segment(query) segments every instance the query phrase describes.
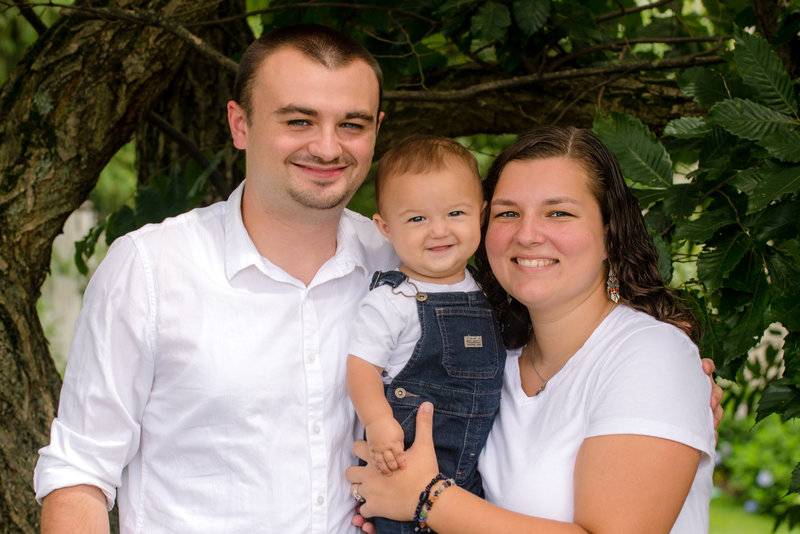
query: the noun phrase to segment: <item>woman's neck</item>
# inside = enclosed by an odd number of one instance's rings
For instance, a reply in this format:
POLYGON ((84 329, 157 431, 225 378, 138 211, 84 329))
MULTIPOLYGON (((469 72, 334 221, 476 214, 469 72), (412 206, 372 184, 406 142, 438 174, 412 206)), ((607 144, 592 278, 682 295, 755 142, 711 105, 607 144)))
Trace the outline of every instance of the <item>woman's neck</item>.
POLYGON ((547 379, 558 371, 585 343, 594 331, 614 307, 614 303, 607 298, 604 287, 594 291, 582 302, 577 306, 563 306, 561 310, 549 311, 529 309, 533 327, 532 348, 532 352, 537 370, 547 379))

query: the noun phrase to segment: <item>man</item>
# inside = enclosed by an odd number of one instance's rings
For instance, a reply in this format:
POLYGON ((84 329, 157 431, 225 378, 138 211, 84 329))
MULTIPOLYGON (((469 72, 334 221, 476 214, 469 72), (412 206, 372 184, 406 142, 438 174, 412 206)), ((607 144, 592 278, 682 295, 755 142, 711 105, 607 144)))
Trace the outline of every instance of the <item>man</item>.
POLYGON ((344 375, 350 324, 373 271, 397 266, 397 259, 369 220, 343 209, 368 172, 380 123, 381 74, 376 61, 354 40, 320 25, 281 28, 257 40, 243 56, 228 113, 234 146, 247 151, 246 180, 227 200, 137 231, 116 241, 88 287, 65 374, 58 416, 53 422, 51 444, 41 450, 35 474, 37 497, 42 503, 42 532, 108 532, 107 510, 114 504, 116 487, 122 532, 349 532, 354 503, 342 474, 354 461, 351 449, 356 430, 354 411, 346 398, 344 375))

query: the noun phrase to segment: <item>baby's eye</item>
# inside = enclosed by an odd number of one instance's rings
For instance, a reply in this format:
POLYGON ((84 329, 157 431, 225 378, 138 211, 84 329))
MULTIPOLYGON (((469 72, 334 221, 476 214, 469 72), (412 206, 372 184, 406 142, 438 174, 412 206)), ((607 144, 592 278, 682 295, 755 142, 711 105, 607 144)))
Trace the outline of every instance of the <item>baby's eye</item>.
POLYGON ((425 220, 426 219, 422 216, 414 216, 416 217, 412 217, 407 221, 410 222, 420 222, 425 220))
POLYGON ((460 210, 454 210, 447 215, 453 217, 464 215, 464 211, 460 210))

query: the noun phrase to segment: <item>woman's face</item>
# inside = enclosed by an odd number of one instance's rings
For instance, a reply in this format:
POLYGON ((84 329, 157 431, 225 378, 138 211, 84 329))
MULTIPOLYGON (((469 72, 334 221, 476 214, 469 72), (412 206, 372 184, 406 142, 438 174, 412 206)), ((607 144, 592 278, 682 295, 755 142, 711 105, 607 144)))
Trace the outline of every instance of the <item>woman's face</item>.
POLYGON ((589 187, 589 179, 582 165, 574 160, 560 157, 512 161, 502 171, 489 207, 490 213, 485 245, 489 262, 495 276, 508 293, 529 308, 543 310, 574 309, 592 296, 598 297, 598 291, 604 298, 606 273, 604 263, 606 258, 604 228, 600 208, 589 187))

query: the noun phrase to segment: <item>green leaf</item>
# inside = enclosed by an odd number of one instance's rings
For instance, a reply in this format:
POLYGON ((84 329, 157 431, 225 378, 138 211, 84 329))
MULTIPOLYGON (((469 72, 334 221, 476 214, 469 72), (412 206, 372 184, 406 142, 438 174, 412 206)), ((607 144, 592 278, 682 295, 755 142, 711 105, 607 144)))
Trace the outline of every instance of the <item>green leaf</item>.
POLYGON ((780 297, 787 295, 795 302, 800 302, 800 294, 792 294, 797 292, 797 281, 800 280, 800 263, 798 260, 796 245, 793 252, 791 245, 796 242, 789 241, 777 246, 768 246, 764 258, 766 265, 772 284, 772 294, 780 297))
POLYGON ((765 106, 752 101, 736 98, 732 100, 721 101, 714 105, 709 112, 708 119, 708 124, 721 126, 734 135, 745 139, 757 141, 773 133, 789 131, 797 127, 797 122, 791 117, 765 106))
POLYGON ((774 298, 771 303, 771 308, 769 314, 769 321, 774 322, 779 321, 788 329, 793 331, 800 332, 800 300, 793 295, 789 295, 774 298))
POLYGON ((519 26, 526 37, 530 37, 542 28, 550 15, 550 0, 516 0, 513 5, 513 12, 519 26))
POLYGON ((734 59, 744 82, 758 94, 760 101, 775 110, 788 115, 796 115, 798 104, 791 78, 774 49, 767 41, 760 37, 735 28, 734 32, 735 38, 734 59))
POLYGON ((106 241, 109 246, 115 239, 129 232, 134 230, 139 227, 136 223, 133 209, 126 205, 124 205, 108 217, 106 225, 106 241))
POLYGON ((666 126, 664 132, 664 136, 673 136, 679 138, 692 138, 703 137, 711 132, 713 128, 707 125, 703 117, 683 117, 670 121, 666 126))
POLYGON ((705 284, 707 290, 710 294, 720 287, 723 277, 733 270, 751 248, 748 236, 740 231, 725 236, 715 242, 709 243, 699 255, 697 263, 698 278, 705 284))
POLYGON ((767 135, 763 139, 759 141, 760 145, 767 149, 771 156, 782 161, 789 162, 800 162, 800 131, 795 130, 767 135))
POLYGON ((787 415, 800 412, 800 388, 785 379, 779 379, 771 382, 764 391, 758 405, 756 421, 759 421, 765 417, 774 413, 780 414, 782 419, 786 419, 787 415))
POLYGON ((101 220, 92 228, 88 232, 82 239, 74 243, 74 262, 79 272, 84 275, 88 275, 88 266, 87 262, 93 254, 95 250, 96 244, 106 225, 105 221, 101 220))
POLYGON ((649 208, 653 204, 663 199, 665 195, 665 189, 654 189, 634 188, 630 188, 638 200, 642 210, 649 208))
POLYGON ((736 222, 735 213, 727 206, 720 208, 704 212, 696 219, 687 221, 679 224, 676 229, 676 239, 687 239, 697 243, 701 243, 710 239, 719 230, 736 222))
POLYGON ((667 188, 664 203, 664 210, 674 219, 681 220, 689 217, 693 213, 699 199, 699 191, 696 183, 684 183, 673 185, 667 188))
POLYGON ((757 169, 756 174, 758 181, 749 196, 748 212, 753 212, 763 208, 773 201, 785 194, 800 192, 800 166, 789 166, 776 164, 768 160, 764 165, 757 169))
MULTIPOLYGON (((800 232, 800 198, 789 202, 777 203, 755 213, 746 219, 745 226, 751 229, 751 233, 755 240, 763 242, 779 240, 794 240, 800 232)), ((800 252, 797 256, 798 263, 800 263, 800 252)))
POLYGON ((632 181, 651 186, 666 187, 672 185, 673 178, 672 169, 672 162, 668 153, 652 132, 638 119, 626 114, 611 112, 606 119, 598 113, 595 118, 593 128, 602 141, 618 158, 623 174, 632 181))
POLYGON ((792 474, 789 486, 789 493, 800 493, 800 464, 797 464, 792 472, 792 474))
POLYGON ((730 98, 723 76, 716 70, 701 68, 693 68, 679 73, 677 77, 678 84, 685 95, 692 98, 695 102, 704 107, 709 108, 717 102, 730 98))
POLYGON ((471 20, 471 33, 486 42, 491 43, 500 40, 505 36, 508 29, 511 24, 511 16, 508 7, 498 2, 488 2, 481 7, 471 20))

